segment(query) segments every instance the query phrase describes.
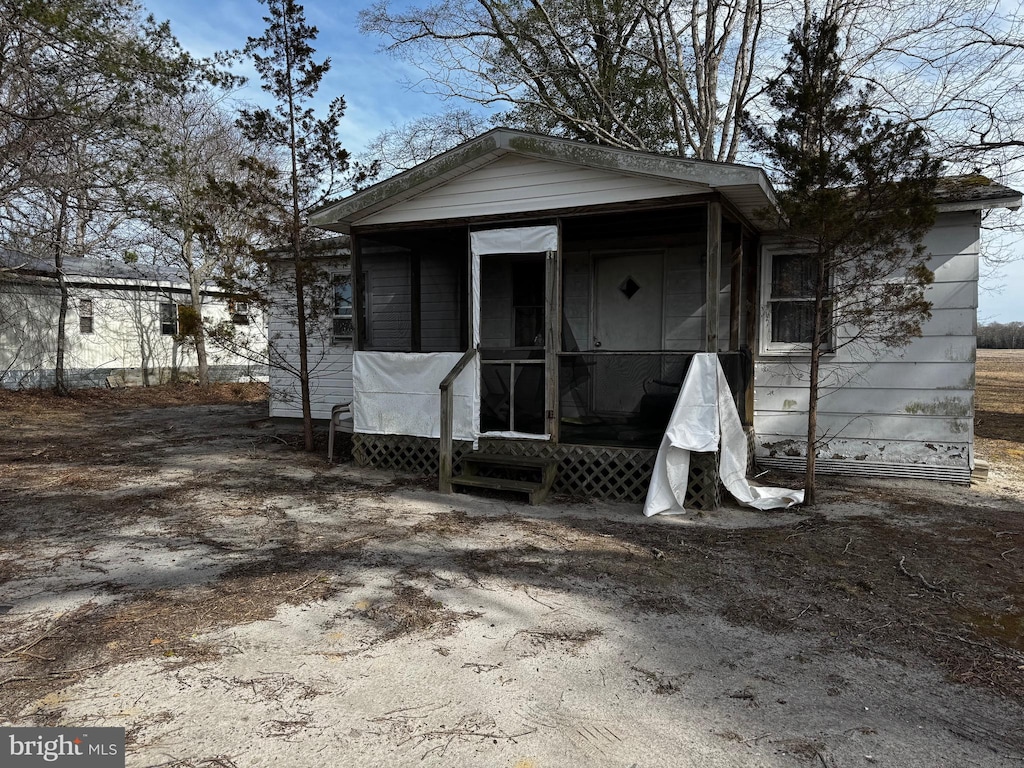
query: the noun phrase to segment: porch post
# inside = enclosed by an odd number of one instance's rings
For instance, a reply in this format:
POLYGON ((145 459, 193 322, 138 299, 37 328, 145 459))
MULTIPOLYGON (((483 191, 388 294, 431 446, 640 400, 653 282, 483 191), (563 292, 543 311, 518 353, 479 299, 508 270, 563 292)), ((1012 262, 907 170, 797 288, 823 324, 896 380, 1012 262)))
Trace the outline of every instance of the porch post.
POLYGON ((722 208, 719 201, 708 202, 707 231, 706 296, 706 328, 705 351, 718 353, 719 300, 721 253, 722 208))
POLYGON ((738 351, 740 347, 741 329, 741 317, 743 302, 743 243, 746 236, 745 229, 741 228, 739 242, 735 243, 731 258, 730 289, 730 333, 728 350, 732 352, 738 351))
POLYGON ((557 354, 561 346, 561 325, 560 250, 545 252, 546 276, 545 305, 546 328, 545 349, 545 431, 556 444, 559 438, 559 422, 558 413, 559 409, 558 358, 557 354))

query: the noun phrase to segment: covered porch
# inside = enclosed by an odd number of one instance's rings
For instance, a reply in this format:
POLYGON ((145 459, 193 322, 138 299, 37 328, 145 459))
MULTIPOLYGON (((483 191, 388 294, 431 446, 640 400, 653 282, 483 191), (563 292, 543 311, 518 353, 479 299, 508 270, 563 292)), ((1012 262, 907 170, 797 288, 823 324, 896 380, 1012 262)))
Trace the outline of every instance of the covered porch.
POLYGON ((751 220, 775 201, 766 177, 757 169, 650 156, 498 129, 316 214, 313 223, 352 235, 352 266, 353 383, 357 460, 440 475, 442 489, 467 447, 512 455, 554 457, 560 465, 556 487, 569 493, 633 500, 643 498, 655 454, 694 354, 718 353, 742 422, 750 425, 753 412, 753 345, 757 324, 757 231, 751 220), (596 473, 613 481, 591 483, 582 475, 596 473))
POLYGON ((659 443, 693 353, 718 351, 742 419, 749 424, 752 372, 750 345, 755 321, 756 234, 718 201, 708 200, 634 211, 582 212, 576 215, 475 226, 470 224, 353 232, 353 265, 357 352, 462 353, 475 348, 480 358, 471 375, 479 377, 477 435, 550 441, 556 443, 654 448, 659 443), (519 232, 531 233, 543 239, 522 246, 519 232))

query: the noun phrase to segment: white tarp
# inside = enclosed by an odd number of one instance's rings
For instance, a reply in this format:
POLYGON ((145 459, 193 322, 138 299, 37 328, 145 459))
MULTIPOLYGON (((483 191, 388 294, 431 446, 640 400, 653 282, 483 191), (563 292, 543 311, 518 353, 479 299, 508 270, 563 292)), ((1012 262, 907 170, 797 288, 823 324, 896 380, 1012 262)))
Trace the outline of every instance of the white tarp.
POLYGON ((689 477, 690 452, 720 452, 719 468, 720 480, 739 503, 763 510, 789 507, 803 502, 804 491, 754 485, 746 477, 747 440, 723 371, 716 355, 712 353, 700 353, 695 356, 688 371, 657 455, 654 471, 644 507, 645 516, 686 512, 683 505, 689 477))
POLYGON ((473 255, 542 253, 557 250, 557 228, 553 225, 524 227, 476 231, 471 233, 471 251, 473 255))
MULTIPOLYGON (((353 415, 355 432, 360 433, 440 437, 440 383, 461 358, 462 353, 408 353, 357 351, 353 355, 353 415)), ((479 422, 479 402, 477 394, 479 375, 479 357, 456 378, 453 390, 453 438, 460 440, 477 440, 476 426, 479 422)))

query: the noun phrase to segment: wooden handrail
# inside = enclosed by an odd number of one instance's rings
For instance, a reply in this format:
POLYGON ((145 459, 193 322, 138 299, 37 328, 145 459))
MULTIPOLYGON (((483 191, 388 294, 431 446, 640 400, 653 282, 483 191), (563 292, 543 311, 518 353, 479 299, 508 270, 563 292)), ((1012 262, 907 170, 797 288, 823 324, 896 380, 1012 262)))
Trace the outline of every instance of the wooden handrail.
POLYGON ((443 493, 452 493, 451 479, 452 475, 454 400, 453 387, 455 381, 477 354, 478 350, 470 347, 441 382, 439 386, 440 392, 440 434, 439 457, 439 491, 443 493))

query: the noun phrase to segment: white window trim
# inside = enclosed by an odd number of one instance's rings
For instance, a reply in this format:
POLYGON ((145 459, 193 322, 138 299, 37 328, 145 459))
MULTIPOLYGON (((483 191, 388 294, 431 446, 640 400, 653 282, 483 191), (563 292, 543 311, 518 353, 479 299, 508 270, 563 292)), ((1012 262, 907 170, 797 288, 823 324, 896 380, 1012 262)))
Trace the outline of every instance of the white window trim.
POLYGON ((177 336, 179 329, 178 309, 179 304, 172 299, 169 300, 161 298, 158 307, 158 319, 160 326, 160 332, 161 336, 177 336), (170 306, 174 308, 169 314, 173 315, 174 330, 171 334, 165 330, 165 326, 170 322, 165 323, 164 314, 164 306, 170 306))
POLYGON ((78 300, 79 330, 80 335, 92 335, 95 330, 95 304, 93 298, 83 298, 78 300), (89 331, 82 330, 83 321, 87 318, 89 321, 89 331), (84 311, 88 308, 88 312, 84 311))
POLYGON ((331 297, 332 307, 330 341, 331 346, 353 346, 357 333, 355 313, 355 287, 350 269, 335 270, 330 273, 331 297), (351 312, 348 316, 336 314, 335 289, 338 281, 343 278, 347 278, 352 289, 351 312), (352 324, 352 334, 343 336, 335 334, 335 322, 339 319, 349 319, 352 324))
POLYGON ((229 317, 232 324, 237 325, 249 325, 251 321, 251 317, 250 302, 243 300, 228 299, 227 308, 229 317))
MULTIPOLYGON (((806 343, 780 342, 772 341, 772 260, 774 256, 782 256, 812 254, 812 250, 805 247, 787 247, 780 245, 776 246, 762 246, 760 264, 760 286, 759 351, 762 356, 810 356, 811 345, 806 343)), ((821 349, 821 355, 830 355, 834 353, 834 342, 821 349)))

